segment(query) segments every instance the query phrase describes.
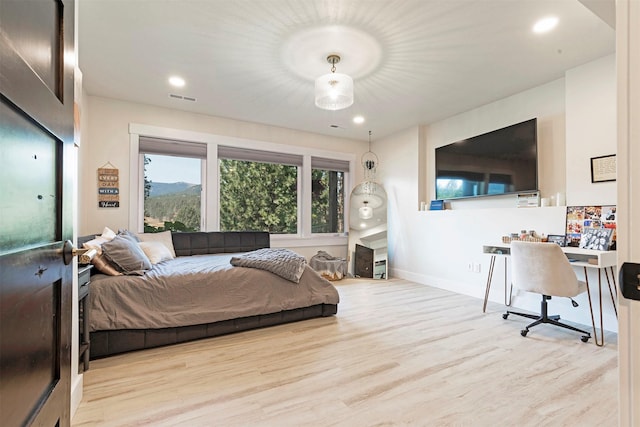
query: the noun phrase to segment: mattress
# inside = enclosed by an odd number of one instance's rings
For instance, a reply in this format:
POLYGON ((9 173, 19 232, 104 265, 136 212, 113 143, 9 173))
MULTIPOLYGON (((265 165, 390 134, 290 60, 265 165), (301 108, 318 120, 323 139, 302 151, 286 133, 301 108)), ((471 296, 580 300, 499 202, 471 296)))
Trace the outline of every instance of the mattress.
POLYGON ((143 276, 109 276, 98 274, 92 276, 89 298, 90 310, 90 331, 99 331, 133 329, 154 329, 198 325, 251 316, 274 313, 322 304, 336 305, 339 301, 339 294, 334 286, 307 265, 298 284, 269 272, 255 268, 235 267, 230 264, 231 257, 239 254, 228 253, 223 254, 182 256, 159 263, 143 276))

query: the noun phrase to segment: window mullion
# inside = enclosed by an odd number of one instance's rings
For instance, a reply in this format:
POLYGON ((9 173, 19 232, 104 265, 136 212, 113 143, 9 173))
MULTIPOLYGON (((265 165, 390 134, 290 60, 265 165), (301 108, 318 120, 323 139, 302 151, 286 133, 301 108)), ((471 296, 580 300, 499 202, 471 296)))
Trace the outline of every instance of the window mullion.
POLYGON ((218 152, 218 146, 214 143, 209 143, 207 151, 206 171, 207 183, 205 197, 207 201, 206 210, 205 231, 220 231, 220 166, 218 152))
POLYGON ((143 156, 139 152, 139 135, 135 134, 130 134, 129 138, 130 142, 129 149, 129 154, 131 159, 138 159, 137 162, 130 162, 129 167, 130 176, 129 185, 129 213, 128 228, 131 230, 141 231, 144 217, 140 213, 144 208, 143 194, 140 191, 140 182, 143 182, 143 156))
POLYGON ((312 164, 310 155, 303 155, 303 163, 301 177, 302 175, 302 186, 301 191, 299 188, 299 206, 301 203, 301 208, 299 208, 299 223, 302 227, 301 234, 304 237, 310 237, 312 232, 312 164))

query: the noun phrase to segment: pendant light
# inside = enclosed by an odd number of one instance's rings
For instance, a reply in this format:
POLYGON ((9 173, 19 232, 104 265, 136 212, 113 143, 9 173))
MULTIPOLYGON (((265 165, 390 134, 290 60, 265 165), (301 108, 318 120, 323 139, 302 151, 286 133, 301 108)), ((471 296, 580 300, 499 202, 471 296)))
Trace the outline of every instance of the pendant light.
POLYGON ((332 54, 327 57, 327 62, 332 65, 330 73, 318 77, 315 81, 315 105, 321 109, 332 110, 340 110, 351 106, 354 102, 353 81, 351 77, 345 74, 337 73, 335 65, 341 61, 340 55, 332 54))

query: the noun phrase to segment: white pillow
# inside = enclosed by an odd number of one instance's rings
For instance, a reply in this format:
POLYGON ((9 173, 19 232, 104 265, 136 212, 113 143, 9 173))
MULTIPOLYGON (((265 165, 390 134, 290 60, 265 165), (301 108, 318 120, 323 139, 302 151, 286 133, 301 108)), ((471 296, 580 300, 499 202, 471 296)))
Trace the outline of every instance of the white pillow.
POLYGON ((177 257, 176 256, 171 235, 171 231, 163 231, 165 232, 153 233, 142 233, 138 235, 140 242, 147 242, 154 241, 163 243, 167 247, 173 258, 177 257))
POLYGON ((100 237, 104 239, 106 239, 106 241, 110 241, 114 239, 116 235, 116 234, 114 231, 107 227, 106 226, 103 230, 102 234, 100 237))
POLYGON ((160 262, 165 260, 169 260, 175 258, 170 252, 168 248, 162 242, 156 241, 142 241, 138 243, 140 247, 150 260, 151 264, 156 264, 160 262))
POLYGON ((83 247, 87 249, 94 249, 97 251, 97 255, 102 255, 102 244, 103 244, 112 240, 115 238, 116 234, 115 232, 107 227, 105 227, 101 236, 97 236, 93 239, 83 243, 83 247))

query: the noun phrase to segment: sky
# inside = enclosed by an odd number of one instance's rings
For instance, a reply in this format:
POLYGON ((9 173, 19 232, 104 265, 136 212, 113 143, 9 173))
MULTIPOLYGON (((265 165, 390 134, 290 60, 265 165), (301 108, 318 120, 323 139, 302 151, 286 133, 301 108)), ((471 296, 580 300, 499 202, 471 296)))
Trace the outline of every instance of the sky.
POLYGON ((153 155, 146 155, 152 159, 151 163, 146 166, 146 176, 153 182, 163 183, 184 182, 195 184, 201 184, 201 159, 169 156, 153 155))

